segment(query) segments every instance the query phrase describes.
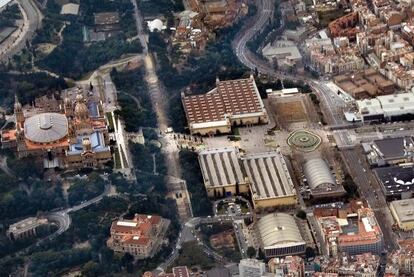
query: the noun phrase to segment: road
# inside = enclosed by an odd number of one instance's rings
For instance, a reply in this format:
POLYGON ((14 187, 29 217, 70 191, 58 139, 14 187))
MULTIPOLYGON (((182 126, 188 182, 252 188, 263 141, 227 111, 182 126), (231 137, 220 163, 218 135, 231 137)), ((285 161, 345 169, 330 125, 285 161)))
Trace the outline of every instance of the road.
POLYGON ((134 7, 134 14, 137 31, 138 37, 143 48, 143 54, 147 56, 148 52, 147 38, 145 34, 143 24, 143 20, 141 20, 142 17, 140 12, 138 8, 137 1, 135 0, 131 0, 132 3, 134 7))
POLYGON ((52 239, 56 237, 69 229, 71 222, 70 213, 78 211, 98 202, 102 200, 104 197, 109 195, 111 191, 111 184, 107 183, 103 192, 98 196, 82 203, 63 210, 52 212, 46 214, 46 218, 51 222, 55 223, 58 227, 57 231, 45 239, 52 239))
POLYGON ((233 47, 234 51, 241 63, 254 71, 256 67, 259 72, 265 72, 274 71, 265 61, 261 61, 259 57, 250 51, 246 46, 247 42, 249 41, 268 24, 269 20, 274 14, 274 2, 271 0, 261 0, 257 1, 256 0, 257 12, 254 19, 254 24, 250 27, 246 29, 242 27, 242 30, 233 42, 233 47))
POLYGON ((34 2, 34 0, 16 0, 21 8, 23 15, 24 25, 18 37, 9 45, 6 48, 1 54, 0 59, 2 61, 6 61, 14 55, 18 53, 26 46, 26 42, 31 40, 35 34, 35 31, 41 27, 41 23, 43 18, 43 15, 34 2))
POLYGON ((349 150, 345 150, 341 151, 342 156, 349 173, 358 187, 361 199, 365 199, 373 210, 383 233, 385 248, 389 251, 398 249, 398 245, 397 238, 392 230, 392 226, 394 222, 386 201, 384 194, 383 194, 379 184, 369 167, 363 154, 362 153, 361 149, 353 149, 349 150))

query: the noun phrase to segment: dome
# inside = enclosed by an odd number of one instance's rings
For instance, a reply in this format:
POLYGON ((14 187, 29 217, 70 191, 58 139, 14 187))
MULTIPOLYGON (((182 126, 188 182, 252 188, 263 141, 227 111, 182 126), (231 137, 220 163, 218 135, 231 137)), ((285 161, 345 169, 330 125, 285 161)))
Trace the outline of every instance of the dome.
POLYGON ((25 137, 29 140, 36 143, 48 143, 57 141, 65 137, 68 133, 68 122, 66 116, 61 114, 55 113, 43 113, 32 116, 25 121, 24 126, 25 137))
POLYGON ((79 119, 87 119, 89 116, 89 111, 85 103, 83 95, 79 91, 76 97, 76 103, 74 112, 75 116, 79 119))

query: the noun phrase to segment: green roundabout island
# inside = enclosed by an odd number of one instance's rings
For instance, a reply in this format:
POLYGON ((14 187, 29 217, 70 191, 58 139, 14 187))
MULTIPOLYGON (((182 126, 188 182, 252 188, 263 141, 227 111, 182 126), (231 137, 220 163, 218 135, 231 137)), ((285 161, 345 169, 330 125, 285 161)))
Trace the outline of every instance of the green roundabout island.
POLYGON ((316 134, 306 130, 298 130, 293 132, 292 132, 289 136, 287 140, 288 145, 292 148, 305 152, 311 152, 317 149, 321 143, 321 137, 316 134))

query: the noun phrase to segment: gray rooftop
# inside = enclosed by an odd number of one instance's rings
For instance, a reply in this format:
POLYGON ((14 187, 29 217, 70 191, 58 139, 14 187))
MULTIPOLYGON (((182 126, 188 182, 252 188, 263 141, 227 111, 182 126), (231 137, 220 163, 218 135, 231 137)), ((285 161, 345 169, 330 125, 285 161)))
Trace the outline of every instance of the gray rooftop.
POLYGON ((57 141, 63 138, 67 135, 68 131, 68 122, 66 116, 62 114, 54 113, 41 113, 33 116, 25 120, 24 126, 24 130, 26 138, 33 142, 40 143, 48 143, 57 141))
POLYGON ((253 195, 254 199, 261 199, 283 197, 295 195, 294 185, 291 178, 290 173, 283 155, 276 152, 269 152, 265 153, 244 155, 241 159, 245 170, 252 185, 253 195))
POLYGON ((413 143, 413 142, 412 138, 408 138, 401 137, 397 138, 388 138, 380 140, 375 140, 373 146, 376 151, 379 152, 380 156, 384 159, 392 159, 405 157, 404 156, 405 151, 404 146, 404 139, 407 144, 413 143))
POLYGON ((238 159, 238 151, 235 147, 225 148, 213 149, 205 150, 199 153, 199 160, 205 185, 215 187, 229 185, 233 185, 237 183, 243 183, 244 180, 241 168, 238 159))

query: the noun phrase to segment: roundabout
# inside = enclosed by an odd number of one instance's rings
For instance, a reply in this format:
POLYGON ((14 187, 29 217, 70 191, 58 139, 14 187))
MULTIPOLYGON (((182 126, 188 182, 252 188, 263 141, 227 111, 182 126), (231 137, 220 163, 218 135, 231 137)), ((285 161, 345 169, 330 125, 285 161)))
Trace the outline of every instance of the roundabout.
POLYGON ((298 130, 293 132, 288 136, 287 142, 290 147, 300 151, 307 152, 311 152, 317 149, 321 143, 321 137, 316 134, 306 130, 298 130))

